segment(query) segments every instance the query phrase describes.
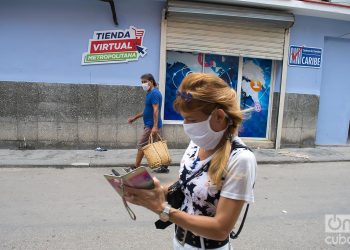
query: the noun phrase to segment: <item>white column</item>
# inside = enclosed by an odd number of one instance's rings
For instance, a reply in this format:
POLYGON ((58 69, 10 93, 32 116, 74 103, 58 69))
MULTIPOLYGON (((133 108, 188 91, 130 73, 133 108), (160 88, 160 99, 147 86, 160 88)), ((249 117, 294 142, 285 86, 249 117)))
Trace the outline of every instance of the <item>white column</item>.
POLYGON ((280 96, 278 114, 276 137, 275 147, 276 149, 280 149, 281 144, 282 126, 283 122, 284 104, 285 100, 286 84, 287 79, 288 59, 289 49, 290 33, 290 29, 286 29, 285 33, 284 50, 283 60, 282 71, 281 83, 280 90, 280 96))
POLYGON ((165 18, 165 10, 164 8, 162 12, 161 27, 161 31, 160 50, 160 57, 159 76, 159 89, 163 96, 162 101, 162 106, 161 119, 164 120, 164 112, 165 98, 165 94, 166 74, 166 25, 167 20, 165 18))

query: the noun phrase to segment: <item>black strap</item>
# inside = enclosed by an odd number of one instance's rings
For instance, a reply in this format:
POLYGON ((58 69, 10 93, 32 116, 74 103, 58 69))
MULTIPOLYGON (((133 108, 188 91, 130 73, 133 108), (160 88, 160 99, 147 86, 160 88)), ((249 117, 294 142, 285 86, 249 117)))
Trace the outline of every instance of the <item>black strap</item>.
MULTIPOLYGON (((250 203, 249 205, 249 202, 246 206, 246 207, 241 223, 237 232, 236 234, 233 230, 230 234, 230 238, 233 239, 237 239, 242 230, 248 213, 250 203)), ((231 153, 234 149, 243 148, 252 152, 252 150, 248 147, 244 145, 237 142, 238 141, 233 141, 232 144, 231 153)), ((255 184, 254 182, 253 187, 254 189, 255 184)))
MULTIPOLYGON (((187 185, 187 183, 197 176, 198 176, 209 167, 210 161, 208 163, 203 166, 195 173, 190 176, 192 177, 190 177, 183 182, 178 181, 179 185, 180 183, 179 187, 183 187, 187 185)), ((158 229, 164 229, 172 224, 172 222, 170 221, 163 222, 162 220, 157 220, 155 223, 155 227, 158 229)))
MULTIPOLYGON (((237 239, 243 228, 248 212, 250 203, 249 205, 249 202, 246 206, 246 207, 241 223, 237 232, 236 234, 233 230, 230 234, 230 238, 233 239, 237 239)), ((253 187, 254 189, 255 184, 254 182, 253 187)))
POLYGON ((190 176, 192 177, 190 177, 184 181, 182 182, 179 183, 184 187, 185 186, 186 186, 188 182, 189 182, 196 177, 198 177, 200 174, 208 169, 210 162, 210 161, 203 166, 195 173, 190 176))
POLYGON ((236 234, 233 230, 230 234, 230 238, 233 239, 237 239, 243 228, 247 215, 249 208, 249 204, 247 204, 246 207, 243 218, 242 217, 242 221, 236 234))

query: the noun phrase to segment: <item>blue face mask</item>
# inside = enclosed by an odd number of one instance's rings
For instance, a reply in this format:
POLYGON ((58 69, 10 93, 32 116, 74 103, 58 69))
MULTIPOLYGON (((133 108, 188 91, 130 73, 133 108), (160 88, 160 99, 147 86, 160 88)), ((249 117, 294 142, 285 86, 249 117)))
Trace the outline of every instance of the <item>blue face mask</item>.
POLYGON ((184 131, 191 140, 197 145, 202 148, 206 150, 211 150, 215 148, 219 143, 223 136, 227 128, 221 131, 216 132, 210 127, 210 123, 211 115, 210 115, 207 120, 200 122, 187 124, 183 123, 184 131))

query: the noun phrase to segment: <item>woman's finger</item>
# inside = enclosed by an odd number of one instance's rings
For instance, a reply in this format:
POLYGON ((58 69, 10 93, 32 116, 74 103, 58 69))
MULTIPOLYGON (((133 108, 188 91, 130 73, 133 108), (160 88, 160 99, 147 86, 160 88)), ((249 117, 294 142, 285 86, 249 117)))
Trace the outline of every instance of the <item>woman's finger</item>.
POLYGON ((148 190, 136 189, 136 191, 134 190, 129 189, 125 189, 124 192, 124 197, 127 197, 129 200, 132 197, 133 200, 137 199, 141 199, 140 200, 149 198, 153 196, 153 193, 148 190))
POLYGON ((143 189, 132 188, 133 187, 125 186, 124 184, 124 192, 130 194, 139 194, 137 193, 143 192, 143 189))
POLYGON ((137 200, 136 199, 134 195, 127 195, 129 196, 124 196, 125 200, 129 202, 133 203, 137 200))
POLYGON ((156 188, 160 187, 161 185, 160 181, 155 177, 153 177, 153 179, 155 187, 156 188))
POLYGON ((137 196, 132 195, 130 196, 124 197, 126 201, 135 205, 144 206, 145 204, 143 200, 138 198, 137 196))

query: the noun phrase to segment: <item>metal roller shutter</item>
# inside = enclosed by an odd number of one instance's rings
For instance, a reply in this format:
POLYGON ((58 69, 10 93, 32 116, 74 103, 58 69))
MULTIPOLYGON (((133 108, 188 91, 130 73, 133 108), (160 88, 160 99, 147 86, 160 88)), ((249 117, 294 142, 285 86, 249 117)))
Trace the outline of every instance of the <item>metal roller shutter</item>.
POLYGON ((282 60, 283 56, 285 29, 291 26, 294 20, 293 15, 283 13, 250 9, 239 7, 217 5, 179 1, 170 1, 168 4, 166 46, 168 50, 210 53, 224 55, 231 55, 278 60, 282 60))

